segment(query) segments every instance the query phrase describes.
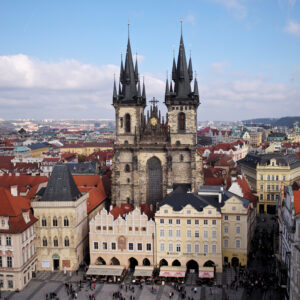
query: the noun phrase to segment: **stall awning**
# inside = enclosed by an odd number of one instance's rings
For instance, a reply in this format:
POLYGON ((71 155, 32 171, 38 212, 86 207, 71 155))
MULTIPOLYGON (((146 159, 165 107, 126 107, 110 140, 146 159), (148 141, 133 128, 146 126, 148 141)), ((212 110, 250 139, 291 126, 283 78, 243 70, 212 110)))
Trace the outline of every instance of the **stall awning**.
POLYGON ((152 276, 153 271, 154 267, 152 266, 137 266, 136 265, 135 270, 133 275, 136 276, 143 276, 145 277, 150 276, 148 277, 152 276))
POLYGON ((199 278, 214 278, 214 268, 212 267, 203 267, 199 268, 199 278))
POLYGON ((122 273, 125 268, 125 266, 117 265, 90 265, 86 275, 92 275, 111 276, 121 276, 122 273))
POLYGON ((180 278, 185 277, 186 269, 185 267, 162 266, 160 269, 160 273, 159 276, 164 277, 176 277, 180 278))

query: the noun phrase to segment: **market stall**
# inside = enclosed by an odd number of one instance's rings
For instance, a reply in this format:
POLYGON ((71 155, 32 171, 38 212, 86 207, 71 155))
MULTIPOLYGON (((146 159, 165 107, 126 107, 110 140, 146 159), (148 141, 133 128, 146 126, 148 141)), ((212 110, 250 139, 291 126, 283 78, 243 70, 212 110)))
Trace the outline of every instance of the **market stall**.
POLYGON ((133 283, 135 284, 144 283, 150 284, 152 282, 152 278, 154 267, 155 266, 136 266, 135 268, 134 275, 133 273, 134 278, 132 282, 133 283))
POLYGON ((100 282, 107 282, 109 283, 120 282, 123 274, 125 270, 125 266, 117 265, 90 265, 89 268, 86 273, 87 277, 98 280, 100 282))
POLYGON ((214 280, 214 267, 201 267, 199 268, 198 281, 196 281, 200 284, 212 284, 214 280))
POLYGON ((186 272, 186 267, 172 266, 162 266, 160 269, 159 278, 160 276, 161 280, 167 282, 184 283, 184 280, 186 272))

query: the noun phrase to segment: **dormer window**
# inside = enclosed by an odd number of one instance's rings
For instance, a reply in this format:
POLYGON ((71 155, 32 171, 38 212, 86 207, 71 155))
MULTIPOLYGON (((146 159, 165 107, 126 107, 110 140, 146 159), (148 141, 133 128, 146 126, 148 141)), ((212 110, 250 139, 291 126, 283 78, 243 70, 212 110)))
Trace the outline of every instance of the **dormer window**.
POLYGON ((30 220, 29 211, 25 212, 23 212, 23 217, 26 224, 30 222, 30 220))

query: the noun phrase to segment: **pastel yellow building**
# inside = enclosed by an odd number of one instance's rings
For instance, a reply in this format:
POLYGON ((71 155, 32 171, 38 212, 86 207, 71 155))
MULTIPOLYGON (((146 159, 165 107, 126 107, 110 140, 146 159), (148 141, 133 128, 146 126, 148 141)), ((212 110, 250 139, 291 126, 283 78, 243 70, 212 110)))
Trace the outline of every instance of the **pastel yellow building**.
POLYGON ((57 270, 72 271, 77 270, 80 264, 88 254, 87 252, 88 244, 88 226, 87 205, 88 193, 82 196, 77 188, 72 176, 67 166, 62 164, 57 164, 54 168, 46 189, 42 198, 32 201, 32 207, 34 211, 34 215, 39 219, 36 226, 37 242, 37 254, 38 258, 37 271, 50 271, 57 270))
POLYGON ((79 155, 83 155, 88 156, 93 153, 98 151, 113 150, 113 144, 109 143, 103 143, 91 142, 89 143, 79 143, 65 144, 62 148, 61 146, 61 151, 64 152, 75 153, 79 155))
POLYGON ((179 188, 168 195, 161 203, 158 210, 155 215, 156 226, 157 260, 157 264, 161 266, 167 265, 170 266, 186 267, 188 271, 192 269, 197 272, 201 267, 215 267, 216 272, 222 272, 222 233, 221 229, 222 219, 220 208, 221 203, 218 195, 212 199, 211 204, 203 196, 185 192, 179 188))
POLYGON ((246 178, 254 192, 257 194, 259 201, 257 208, 258 213, 262 213, 266 212, 274 214, 276 211, 276 207, 278 203, 282 183, 283 185, 291 185, 300 179, 300 162, 295 154, 287 154, 287 155, 279 153, 257 155, 250 153, 243 159, 238 162, 240 171, 246 178))

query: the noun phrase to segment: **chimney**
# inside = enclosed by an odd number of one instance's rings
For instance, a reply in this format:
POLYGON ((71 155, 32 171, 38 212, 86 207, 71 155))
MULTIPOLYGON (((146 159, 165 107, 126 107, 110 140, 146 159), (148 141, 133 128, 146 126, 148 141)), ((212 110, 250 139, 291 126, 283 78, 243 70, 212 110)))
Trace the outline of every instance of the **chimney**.
POLYGON ((223 187, 222 188, 221 186, 220 191, 218 195, 218 198, 220 204, 222 201, 223 187))
POLYGON ((18 186, 16 185, 12 186, 11 187, 11 195, 15 197, 18 196, 18 186))

